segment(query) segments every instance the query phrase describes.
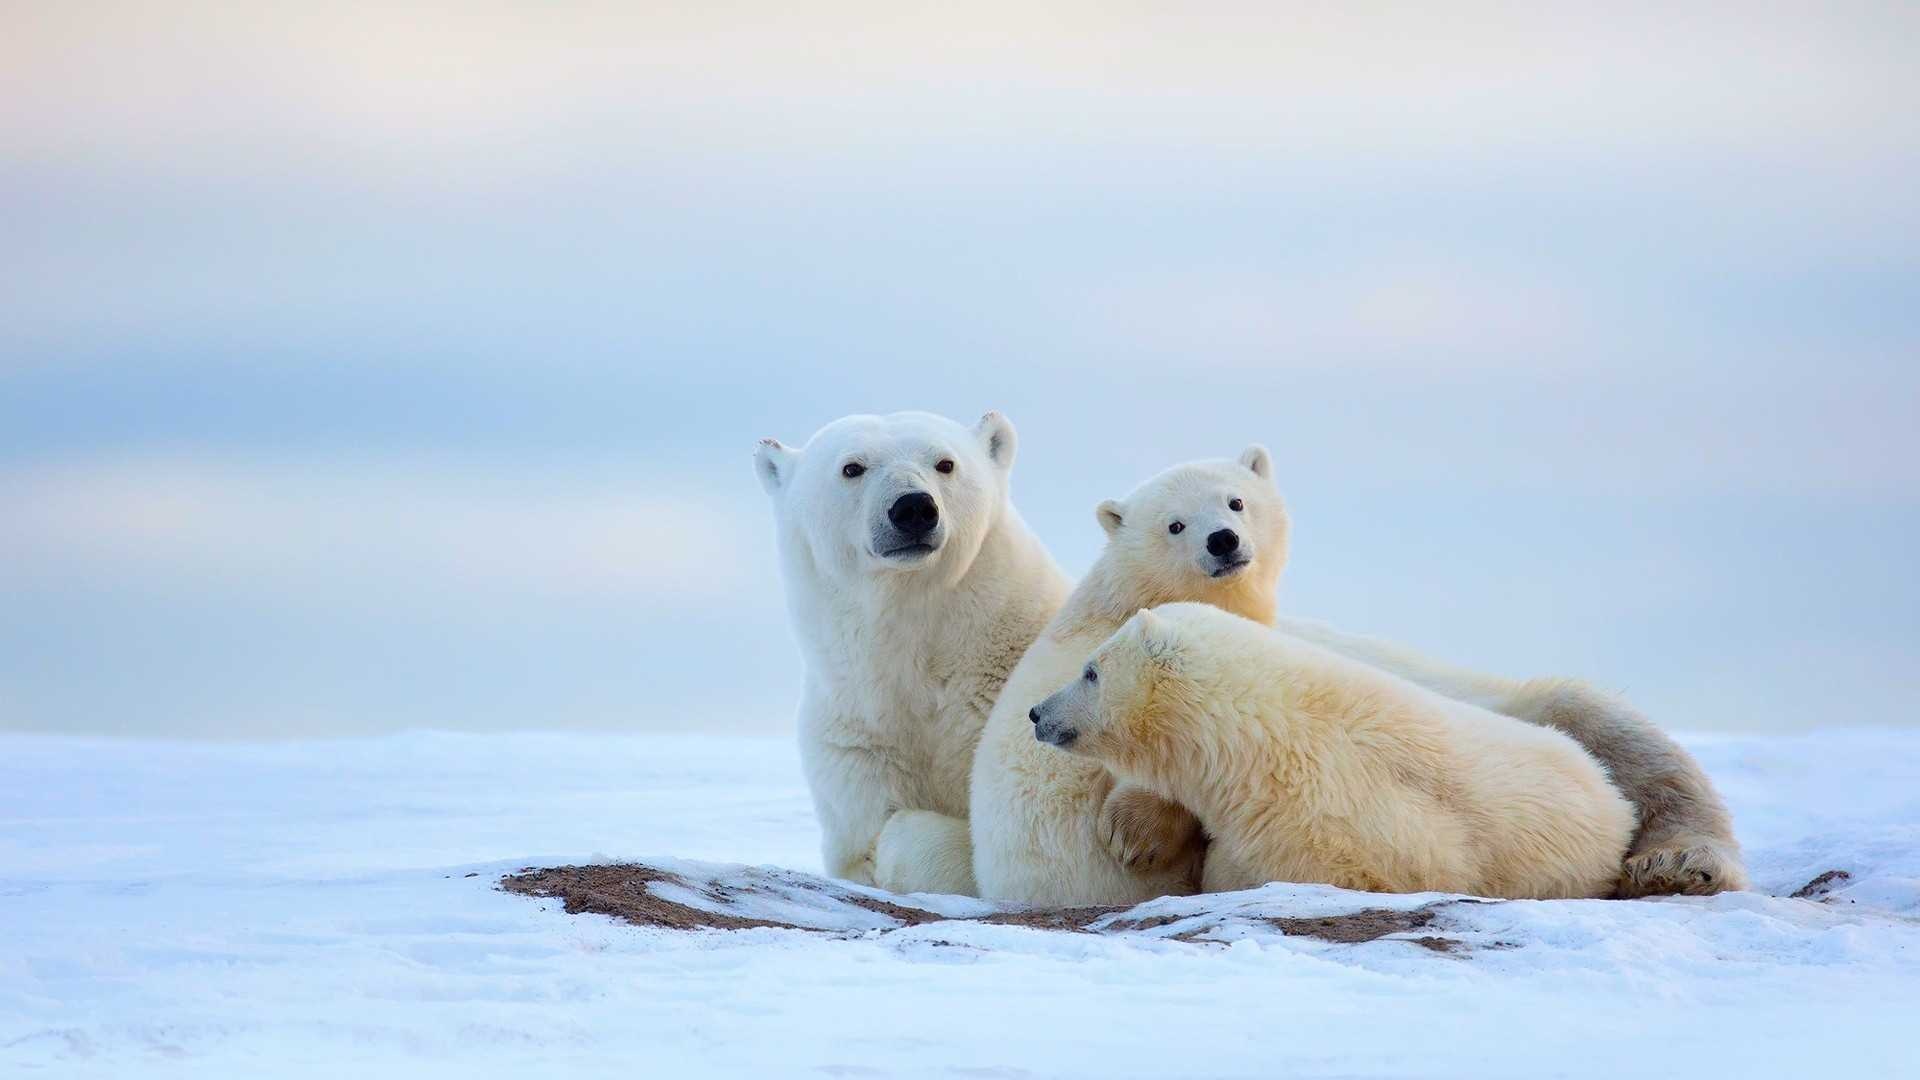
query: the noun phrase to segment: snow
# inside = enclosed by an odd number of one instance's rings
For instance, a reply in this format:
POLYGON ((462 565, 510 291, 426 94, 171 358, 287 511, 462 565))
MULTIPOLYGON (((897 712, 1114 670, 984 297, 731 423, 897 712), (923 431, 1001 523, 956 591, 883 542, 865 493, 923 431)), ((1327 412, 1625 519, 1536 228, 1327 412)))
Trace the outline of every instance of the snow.
MULTIPOLYGON (((643 1076, 1588 1076, 1671 1072, 1896 1075, 1920 1072, 1911 1032, 1920 1001, 1920 731, 1842 731, 1790 737, 1701 737, 1687 740, 1731 799, 1759 892, 1704 899, 1472 904, 1284 885, 1227 897, 1159 901, 1154 910, 1191 919, 1133 933, 1072 933, 958 920, 887 930, 890 921, 796 888, 768 901, 788 916, 839 918, 839 934, 774 929, 686 933, 636 927, 495 889, 500 874, 528 866, 639 858, 698 881, 744 879, 759 865, 818 871, 817 835, 792 744, 780 739, 428 734, 255 745, 0 736, 0 1072, 54 1076, 488 1076, 518 1073, 643 1076), (1439 902, 1451 953, 1395 937, 1350 946, 1282 934, 1258 916, 1328 914, 1439 902), (1784 896, 1831 868, 1851 873, 1821 903, 1784 896), (1172 939, 1199 925, 1206 941, 1172 939)), ((902 900, 957 916, 987 910, 972 900, 902 900)))

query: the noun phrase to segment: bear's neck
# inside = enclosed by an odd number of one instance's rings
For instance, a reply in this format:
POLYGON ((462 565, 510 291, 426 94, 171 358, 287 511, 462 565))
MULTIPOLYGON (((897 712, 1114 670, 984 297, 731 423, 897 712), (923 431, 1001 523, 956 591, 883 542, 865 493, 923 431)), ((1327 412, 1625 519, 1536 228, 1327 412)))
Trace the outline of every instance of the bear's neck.
POLYGON ((1197 581, 1188 574, 1175 579, 1142 575, 1121 566, 1110 550, 1100 558, 1072 594, 1053 625, 1060 637, 1087 632, 1111 633, 1140 609, 1178 602, 1203 602, 1269 626, 1275 622, 1277 573, 1266 573, 1256 568, 1223 582, 1197 581))

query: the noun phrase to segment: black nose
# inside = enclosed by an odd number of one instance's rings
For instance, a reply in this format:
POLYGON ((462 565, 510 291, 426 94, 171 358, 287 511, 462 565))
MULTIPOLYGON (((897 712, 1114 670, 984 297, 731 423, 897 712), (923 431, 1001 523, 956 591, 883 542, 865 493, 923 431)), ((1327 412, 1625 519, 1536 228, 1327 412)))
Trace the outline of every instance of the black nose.
POLYGON ((1029 721, 1037 725, 1040 720, 1040 716, 1037 706, 1029 710, 1029 721))
POLYGON ((893 503, 888 512, 889 521, 903 533, 913 537, 919 537, 931 532, 938 523, 938 509, 931 495, 925 492, 911 492, 901 496, 893 503))
POLYGON ((1222 528, 1209 535, 1207 541, 1207 549, 1209 553, 1217 557, 1222 557, 1237 551, 1239 544, 1239 536, 1230 529, 1222 528))

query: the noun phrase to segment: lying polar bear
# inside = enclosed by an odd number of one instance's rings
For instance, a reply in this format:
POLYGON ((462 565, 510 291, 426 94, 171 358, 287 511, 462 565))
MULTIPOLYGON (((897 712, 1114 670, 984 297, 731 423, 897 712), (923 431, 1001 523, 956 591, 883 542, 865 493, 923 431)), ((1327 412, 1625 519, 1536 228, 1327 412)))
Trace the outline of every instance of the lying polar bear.
POLYGON ((1456 701, 1207 604, 1178 603, 1139 612, 1087 659, 1080 676, 1030 710, 1036 739, 1079 755, 1194 811, 1210 837, 1208 884, 1223 889, 1253 887, 1269 881, 1310 882, 1380 892, 1446 892, 1519 899, 1611 897, 1635 824, 1633 811, 1594 759, 1566 735, 1456 701))

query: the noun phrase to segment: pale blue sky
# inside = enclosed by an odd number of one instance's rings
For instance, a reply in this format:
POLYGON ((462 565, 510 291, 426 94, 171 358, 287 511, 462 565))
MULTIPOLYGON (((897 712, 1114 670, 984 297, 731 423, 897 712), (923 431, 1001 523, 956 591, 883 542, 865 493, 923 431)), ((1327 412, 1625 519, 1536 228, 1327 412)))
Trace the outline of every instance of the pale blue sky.
POLYGON ((1624 690, 1671 727, 1760 729, 1914 722, 1920 662, 1920 433, 1920 17, 1903 4, 1730 16, 1623 7, 1592 16, 1410 6, 1365 15, 1274 4, 1199 9, 736 5, 5 4, 0 77, 0 728, 235 736, 439 727, 785 730, 799 675, 774 574, 770 519, 749 463, 758 436, 797 441, 840 413, 924 407, 966 419, 999 407, 1021 428, 1017 501, 1069 570, 1085 568, 1101 539, 1090 509, 1166 463, 1268 443, 1297 522, 1284 606, 1514 674, 1576 673, 1624 690))

